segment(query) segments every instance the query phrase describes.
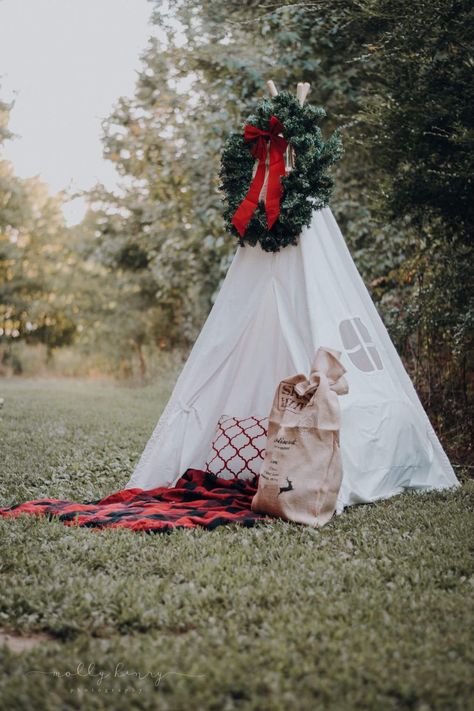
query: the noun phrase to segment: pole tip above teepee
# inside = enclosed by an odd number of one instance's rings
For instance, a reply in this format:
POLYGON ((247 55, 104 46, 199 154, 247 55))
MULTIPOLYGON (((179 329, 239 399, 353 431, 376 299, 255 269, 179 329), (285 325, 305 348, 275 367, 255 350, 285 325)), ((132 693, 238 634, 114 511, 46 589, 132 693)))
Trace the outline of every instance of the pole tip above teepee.
MULTIPOLYGON (((310 88, 310 84, 307 82, 298 82, 297 87, 296 95, 299 102, 301 106, 303 105, 309 92, 310 88)), ((278 95, 278 91, 275 84, 271 79, 266 82, 269 93, 272 98, 276 97, 278 95)))
POLYGON ((300 82, 297 85, 297 99, 298 99, 301 106, 303 105, 309 92, 310 88, 310 84, 307 82, 304 83, 300 82))
POLYGON ((273 98, 274 97, 278 95, 278 91, 273 81, 271 80, 269 80, 266 82, 270 94, 273 98))

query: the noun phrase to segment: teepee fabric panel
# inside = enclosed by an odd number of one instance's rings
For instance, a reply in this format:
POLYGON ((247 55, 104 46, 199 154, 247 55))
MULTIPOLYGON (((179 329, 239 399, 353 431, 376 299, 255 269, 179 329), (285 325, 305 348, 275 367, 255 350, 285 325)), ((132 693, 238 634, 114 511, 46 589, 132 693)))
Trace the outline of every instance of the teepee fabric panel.
MULTIPOLYGON (((337 224, 330 210, 325 209, 315 216, 318 235, 326 231, 327 240, 318 240, 317 247, 324 255, 324 269, 320 271, 319 292, 328 293, 332 285, 333 304, 330 319, 320 319, 316 326, 319 339, 332 338, 345 350, 344 362, 351 391, 341 402, 342 418, 341 439, 344 473, 340 504, 345 505, 383 498, 410 488, 416 489, 443 488, 458 485, 456 476, 423 408, 413 385, 361 278, 357 270, 337 224), (345 320, 350 320, 358 337, 358 344, 344 347, 342 325, 345 320), (366 351, 367 360, 354 357, 358 347, 366 351), (361 364, 368 360, 372 362, 372 370, 361 364)), ((303 247, 307 262, 316 258, 316 243, 305 240, 303 247)))
POLYGON ((169 402, 127 486, 146 489, 172 485, 189 468, 204 469, 218 420, 223 415, 240 418, 269 414, 277 383, 296 372, 308 372, 317 347, 326 346, 342 352, 341 361, 346 369, 351 392, 342 399, 341 451, 344 472, 338 507, 387 497, 409 488, 424 489, 456 486, 458 482, 409 378, 351 257, 337 224, 329 208, 315 211, 310 227, 304 230, 297 246, 289 246, 277 253, 266 253, 259 247, 239 247, 206 323, 177 382, 169 402))

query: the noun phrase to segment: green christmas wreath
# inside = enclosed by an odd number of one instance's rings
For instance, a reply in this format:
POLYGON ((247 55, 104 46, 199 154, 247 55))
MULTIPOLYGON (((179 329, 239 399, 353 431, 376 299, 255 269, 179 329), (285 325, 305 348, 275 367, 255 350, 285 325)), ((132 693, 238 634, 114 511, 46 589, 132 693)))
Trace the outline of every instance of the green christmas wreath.
POLYGON ((221 188, 225 196, 224 218, 229 231, 238 238, 241 245, 259 243, 265 251, 275 252, 288 245, 295 245, 304 226, 309 226, 313 210, 328 206, 334 183, 327 169, 342 156, 342 144, 338 130, 325 142, 318 124, 325 115, 324 109, 306 104, 301 105, 296 97, 287 92, 282 92, 270 99, 264 99, 247 119, 243 133, 230 134, 223 151, 220 170, 221 188), (267 191, 264 203, 260 198, 264 173, 266 177, 267 191), (253 173, 257 159, 259 164, 254 177, 253 173))

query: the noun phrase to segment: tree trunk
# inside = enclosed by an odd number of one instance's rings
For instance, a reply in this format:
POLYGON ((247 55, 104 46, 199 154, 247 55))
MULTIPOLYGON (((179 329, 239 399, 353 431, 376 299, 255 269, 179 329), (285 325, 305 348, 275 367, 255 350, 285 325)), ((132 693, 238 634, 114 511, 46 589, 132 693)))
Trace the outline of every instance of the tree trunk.
POLYGON ((143 351, 142 342, 134 340, 134 346, 138 357, 140 369, 140 375, 143 380, 146 375, 147 369, 146 362, 143 351))

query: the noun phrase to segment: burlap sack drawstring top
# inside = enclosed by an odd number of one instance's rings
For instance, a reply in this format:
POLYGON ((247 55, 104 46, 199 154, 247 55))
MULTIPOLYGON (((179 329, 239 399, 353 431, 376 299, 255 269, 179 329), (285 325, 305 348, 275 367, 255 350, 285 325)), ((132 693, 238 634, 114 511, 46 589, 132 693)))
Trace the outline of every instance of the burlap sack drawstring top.
POLYGON ((304 376, 294 376, 302 379, 295 382, 295 391, 299 396, 304 397, 314 394, 313 401, 317 407, 313 413, 315 417, 315 424, 319 429, 328 430, 340 430, 340 407, 338 396, 348 393, 348 385, 344 375, 346 371, 339 360, 340 353, 331 349, 320 347, 317 352, 311 368, 309 379, 304 376))
POLYGON ((339 445, 339 434, 341 417, 338 397, 348 392, 348 385, 344 377, 345 369, 339 360, 340 352, 322 346, 316 353, 309 378, 303 375, 296 375, 281 382, 276 391, 270 416, 266 452, 259 479, 258 490, 252 502, 252 510, 279 516, 284 519, 321 527, 331 518, 336 508, 337 497, 342 481, 342 464, 339 445))

